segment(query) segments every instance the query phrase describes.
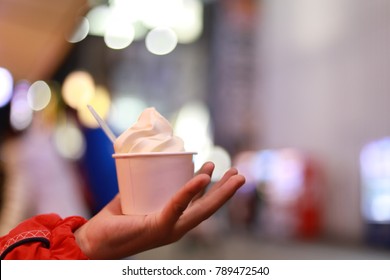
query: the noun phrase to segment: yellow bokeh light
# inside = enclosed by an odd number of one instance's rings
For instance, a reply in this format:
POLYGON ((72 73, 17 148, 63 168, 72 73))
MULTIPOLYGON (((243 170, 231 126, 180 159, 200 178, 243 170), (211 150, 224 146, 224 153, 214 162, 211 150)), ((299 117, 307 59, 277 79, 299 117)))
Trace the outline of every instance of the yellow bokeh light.
MULTIPOLYGON (((110 109, 111 101, 109 93, 105 87, 101 86, 97 86, 94 97, 90 100, 90 104, 100 116, 104 119, 106 119, 108 115, 110 109)), ((78 107, 78 117, 81 123, 86 127, 95 128, 99 126, 97 122, 87 107, 88 106, 78 107)))
POLYGON ((75 109, 81 107, 85 107, 90 101, 93 97, 95 93, 95 86, 94 81, 91 75, 84 71, 76 71, 69 74, 66 78, 63 84, 62 89, 62 95, 64 100, 67 105, 75 109))
POLYGON ((51 97, 49 102, 42 113, 42 116, 47 124, 55 125, 57 121, 59 109, 58 104, 59 91, 59 87, 55 83, 51 83, 47 85, 49 85, 51 93, 51 97))

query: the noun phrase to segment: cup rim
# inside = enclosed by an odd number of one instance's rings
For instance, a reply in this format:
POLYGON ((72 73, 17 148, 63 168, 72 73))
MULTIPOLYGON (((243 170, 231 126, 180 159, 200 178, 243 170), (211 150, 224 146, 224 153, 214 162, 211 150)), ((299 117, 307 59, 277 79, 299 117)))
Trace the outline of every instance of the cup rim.
POLYGON ((122 158, 146 156, 151 156, 149 157, 156 156, 160 156, 179 155, 194 155, 198 153, 196 152, 144 152, 142 153, 116 153, 112 154, 112 157, 115 158, 122 158))

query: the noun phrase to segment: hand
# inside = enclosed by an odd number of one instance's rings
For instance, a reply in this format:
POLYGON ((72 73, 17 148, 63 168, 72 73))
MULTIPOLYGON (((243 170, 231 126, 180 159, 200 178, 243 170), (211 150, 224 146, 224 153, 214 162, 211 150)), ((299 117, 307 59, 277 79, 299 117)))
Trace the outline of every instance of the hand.
POLYGON ((206 188, 211 181, 211 176, 214 169, 214 163, 209 162, 204 164, 194 177, 179 190, 161 212, 148 215, 123 215, 121 210, 119 194, 97 214, 75 232, 76 241, 85 255, 91 259, 119 259, 154 248, 172 243, 178 240, 185 234, 213 214, 232 197, 236 190, 244 184, 245 178, 234 168, 229 169, 224 175, 221 180, 217 182, 205 193, 206 188))

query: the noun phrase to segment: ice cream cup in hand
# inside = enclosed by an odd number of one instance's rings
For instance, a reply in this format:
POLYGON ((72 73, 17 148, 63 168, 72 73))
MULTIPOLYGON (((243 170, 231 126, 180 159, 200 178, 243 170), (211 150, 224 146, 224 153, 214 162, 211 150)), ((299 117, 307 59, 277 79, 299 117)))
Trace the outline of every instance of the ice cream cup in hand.
POLYGON ((113 155, 115 160, 122 210, 123 214, 132 215, 146 215, 155 212, 161 211, 164 207, 178 190, 194 176, 194 170, 193 157, 194 153, 190 152, 150 152, 148 153, 117 153, 113 155))

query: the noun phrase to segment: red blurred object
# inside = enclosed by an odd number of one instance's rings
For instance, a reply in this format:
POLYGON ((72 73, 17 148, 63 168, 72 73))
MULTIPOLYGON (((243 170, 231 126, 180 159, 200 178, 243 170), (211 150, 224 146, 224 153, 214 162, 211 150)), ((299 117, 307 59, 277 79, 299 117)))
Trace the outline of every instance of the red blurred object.
POLYGON ((306 159, 304 162, 303 175, 304 178, 302 186, 302 193, 298 198, 296 202, 296 214, 298 218, 297 233, 297 237, 309 238, 316 237, 320 233, 320 229, 321 211, 319 178, 318 169, 313 162, 306 159))

